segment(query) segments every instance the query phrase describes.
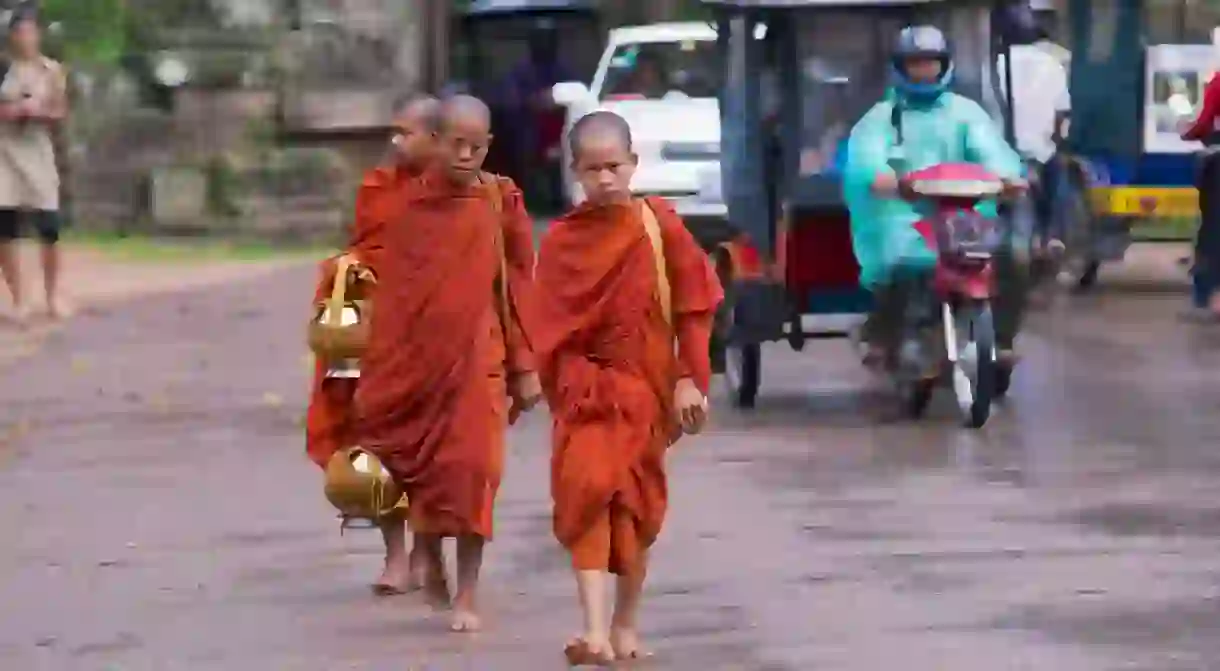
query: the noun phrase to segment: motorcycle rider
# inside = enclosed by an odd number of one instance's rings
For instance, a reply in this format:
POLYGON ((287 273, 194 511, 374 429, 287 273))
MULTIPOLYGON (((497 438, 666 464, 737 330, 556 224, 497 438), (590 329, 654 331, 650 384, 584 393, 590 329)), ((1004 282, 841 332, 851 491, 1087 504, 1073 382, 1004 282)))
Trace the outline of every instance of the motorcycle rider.
MULTIPOLYGON (((942 163, 965 162, 980 164, 1004 180, 1008 192, 1024 191, 1023 160, 1005 140, 1001 128, 977 102, 949 90, 955 70, 947 40, 940 30, 927 24, 905 27, 898 36, 891 58, 893 84, 883 99, 872 107, 851 130, 844 170, 844 196, 850 212, 854 252, 861 267, 861 283, 873 292, 877 304, 864 329, 869 363, 881 363, 897 349, 907 324, 922 318, 908 309, 918 292, 927 290, 929 274, 937 258, 913 225, 922 217, 915 205, 902 197, 904 173, 942 163)), ((1010 258, 1008 265, 996 259, 1000 286, 995 308, 998 357, 1009 366, 1015 359, 1013 344, 1024 297, 1024 287, 1010 258)), ((899 356, 903 364, 918 365, 922 375, 937 375, 913 342, 899 356)), ((994 203, 982 203, 979 210, 994 216, 994 203)))

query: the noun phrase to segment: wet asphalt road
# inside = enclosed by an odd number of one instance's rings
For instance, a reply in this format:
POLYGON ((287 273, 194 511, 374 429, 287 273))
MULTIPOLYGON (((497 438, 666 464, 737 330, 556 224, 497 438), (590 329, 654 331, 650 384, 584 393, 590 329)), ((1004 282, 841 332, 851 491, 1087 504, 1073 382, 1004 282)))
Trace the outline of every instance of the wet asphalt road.
MULTIPOLYGON (((926 422, 894 421, 892 405, 852 360, 846 342, 817 342, 798 355, 780 344, 765 351, 764 389, 757 411, 743 416, 720 405, 713 433, 677 448, 672 459, 672 515, 655 557, 644 625, 659 658, 649 668, 681 670, 1172 671, 1220 669, 1220 332, 1175 322, 1176 297, 1111 293, 1073 299, 1033 320, 1011 400, 981 433, 958 428, 951 402, 942 397, 926 422)), ((307 376, 301 330, 309 268, 243 286, 149 300, 112 315, 81 317, 39 356, 4 372, 0 389, 0 482, 0 669, 121 671, 405 669, 528 671, 562 668, 560 648, 579 621, 565 561, 549 533, 547 419, 536 415, 515 431, 484 584, 488 631, 475 637, 456 636, 411 597, 374 602, 365 585, 380 567, 378 540, 371 531, 339 532, 320 490, 318 472, 302 455, 300 419, 307 376)))

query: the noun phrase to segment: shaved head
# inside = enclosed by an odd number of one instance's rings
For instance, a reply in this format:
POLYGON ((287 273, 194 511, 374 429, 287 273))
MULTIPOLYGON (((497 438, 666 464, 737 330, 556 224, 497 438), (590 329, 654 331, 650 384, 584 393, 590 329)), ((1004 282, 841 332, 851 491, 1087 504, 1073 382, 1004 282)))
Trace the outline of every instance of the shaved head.
POLYGON ((481 125, 490 130, 491 122, 491 112, 487 104, 475 96, 464 94, 458 94, 446 98, 440 104, 440 125, 442 129, 448 128, 458 122, 481 125))
POLYGON ((596 111, 578 119, 569 132, 568 140, 573 170, 589 204, 626 203, 632 198, 631 181, 638 165, 638 158, 632 150, 632 139, 629 125, 620 115, 607 111, 596 111))
POLYGON ((436 136, 439 130, 440 108, 440 101, 433 96, 416 94, 397 101, 394 111, 393 125, 394 129, 390 159, 397 163, 412 173, 421 173, 434 160, 436 153, 436 136))
POLYGON ((596 111, 579 118, 569 132, 568 139, 570 152, 573 157, 579 157, 582 149, 590 140, 606 140, 620 143, 623 150, 629 153, 632 149, 632 139, 630 127, 626 120, 619 115, 608 111, 596 111))
POLYGON ((491 112, 483 101, 473 96, 463 94, 447 97, 442 101, 440 109, 440 127, 438 137, 439 147, 451 181, 458 184, 468 184, 476 180, 485 159, 492 139, 491 130, 491 112))
POLYGON ((432 132, 439 130, 441 111, 441 101, 434 96, 423 94, 414 94, 399 101, 395 108, 394 113, 396 119, 410 119, 418 121, 432 132))

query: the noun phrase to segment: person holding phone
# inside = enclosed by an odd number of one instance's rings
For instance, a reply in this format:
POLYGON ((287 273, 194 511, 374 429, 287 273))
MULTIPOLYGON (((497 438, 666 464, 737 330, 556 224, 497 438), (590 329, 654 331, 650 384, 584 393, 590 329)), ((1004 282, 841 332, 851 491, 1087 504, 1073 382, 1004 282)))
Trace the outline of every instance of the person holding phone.
POLYGON ((24 325, 29 313, 24 299, 15 242, 21 236, 23 223, 31 223, 40 242, 47 314, 53 319, 65 316, 66 310, 59 297, 60 253, 57 245, 60 231, 60 178, 54 148, 54 132, 67 115, 67 88, 65 71, 59 63, 43 55, 41 49, 41 31, 35 6, 28 2, 14 10, 8 24, 8 61, 0 83, 0 271, 11 295, 14 319, 24 325))

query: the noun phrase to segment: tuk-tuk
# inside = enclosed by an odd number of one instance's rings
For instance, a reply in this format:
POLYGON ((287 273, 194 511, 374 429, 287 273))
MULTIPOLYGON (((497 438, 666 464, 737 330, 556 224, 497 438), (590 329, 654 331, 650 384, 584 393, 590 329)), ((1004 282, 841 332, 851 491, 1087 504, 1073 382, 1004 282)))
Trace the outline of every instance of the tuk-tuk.
POLYGON ((1076 281, 1082 289, 1094 285, 1101 262, 1121 260, 1131 243, 1133 225, 1195 218, 1198 214, 1198 193, 1194 186, 1194 156, 1199 144, 1180 140, 1179 122, 1192 118, 1214 66, 1214 46, 1199 44, 1147 44, 1144 0, 1132 0, 1107 6, 1087 0, 1069 0, 1067 22, 1074 55, 1071 61, 1072 112, 1064 143, 1064 154, 1068 157, 1072 179, 1087 195, 1073 220, 1077 260, 1076 281))
POLYGON ((561 140, 566 111, 549 99, 552 86, 561 81, 575 80, 588 83, 596 67, 602 42, 597 5, 593 0, 474 0, 460 17, 455 33, 463 38, 453 42, 465 51, 464 58, 472 92, 486 101, 492 110, 495 139, 486 162, 489 170, 512 177, 526 192, 530 202, 562 207, 561 140))
POLYGON ((858 119, 883 96, 889 81, 889 53, 896 35, 904 26, 927 22, 941 27, 954 45, 956 90, 981 102, 1001 124, 1009 105, 997 82, 996 57, 1007 48, 990 34, 995 2, 961 0, 704 0, 716 16, 725 74, 721 103, 722 189, 730 223, 739 236, 713 250, 713 258, 728 297, 713 342, 713 360, 725 374, 735 406, 753 407, 760 386, 762 343, 784 339, 797 351, 811 338, 842 338, 851 335, 871 309, 871 295, 861 287, 840 176, 849 132, 858 119))

